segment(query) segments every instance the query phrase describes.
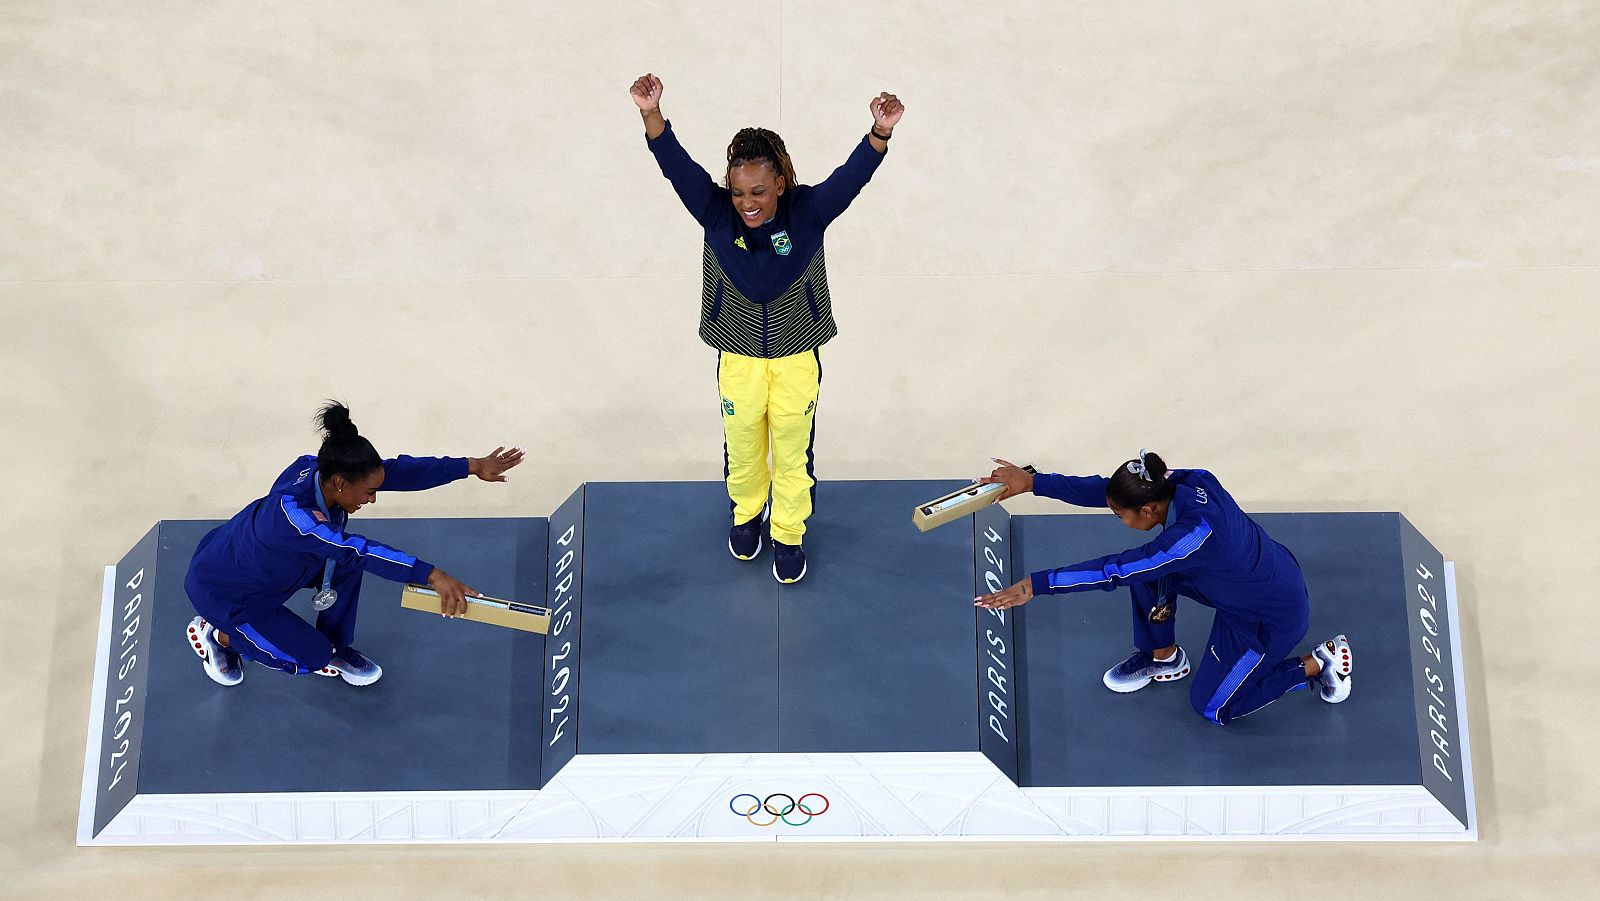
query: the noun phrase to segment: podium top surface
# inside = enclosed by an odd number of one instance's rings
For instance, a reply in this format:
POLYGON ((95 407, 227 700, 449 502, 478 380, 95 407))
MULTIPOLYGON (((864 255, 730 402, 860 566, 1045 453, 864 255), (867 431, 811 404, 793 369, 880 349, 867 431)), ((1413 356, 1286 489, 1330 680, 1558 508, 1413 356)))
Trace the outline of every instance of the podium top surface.
MULTIPOLYGON (((182 585, 194 547, 215 521, 165 521, 159 526, 160 552, 149 645, 149 683, 138 784, 140 793, 185 793, 521 789, 538 788, 538 685, 543 636, 463 621, 450 621, 399 606, 400 584, 377 578, 363 579, 355 645, 385 668, 381 680, 358 689, 335 678, 286 675, 246 661, 243 683, 227 689, 210 682, 181 634, 193 614, 182 585)), ((545 519, 360 519, 351 526, 360 534, 418 555, 486 593, 535 598, 544 596, 545 519)), ((313 620, 307 590, 291 601, 291 608, 313 620)))
POLYGON ((803 547, 815 564, 800 583, 780 586, 772 576, 770 542, 756 561, 736 561, 727 549, 730 506, 722 483, 591 483, 586 487, 582 698, 578 753, 842 752, 975 750, 977 746, 970 520, 922 535, 909 522, 912 507, 959 484, 948 480, 821 483, 803 547))
MULTIPOLYGON (((1340 705, 1327 705, 1306 692, 1291 693, 1258 712, 1221 728, 1193 713, 1189 698, 1191 679, 1149 686, 1130 694, 1115 694, 1102 685, 1102 673, 1132 652, 1130 599, 1126 590, 1039 597, 1021 609, 1022 661, 1026 674, 1021 722, 1021 784, 1067 786, 1297 785, 1408 785, 1417 783, 1421 767, 1416 732, 1398 513, 1322 513, 1318 514, 1259 514, 1251 517, 1298 558, 1309 588, 1312 614, 1309 631, 1297 652, 1308 653, 1315 643, 1341 633, 1349 635, 1356 659, 1352 697, 1340 705)), ((1109 515, 1017 516, 1012 523, 1021 571, 1045 569, 1132 547, 1146 538, 1109 515)), ((1176 637, 1192 659, 1205 652, 1213 611, 1192 601, 1179 600, 1176 637)))

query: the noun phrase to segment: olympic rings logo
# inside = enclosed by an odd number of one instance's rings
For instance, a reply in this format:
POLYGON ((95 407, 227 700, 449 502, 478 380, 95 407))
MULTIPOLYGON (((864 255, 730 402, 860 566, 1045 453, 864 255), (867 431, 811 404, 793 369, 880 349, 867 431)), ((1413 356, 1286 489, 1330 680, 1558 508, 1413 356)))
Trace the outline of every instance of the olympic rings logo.
POLYGON ((804 794, 797 799, 786 793, 779 792, 770 794, 763 800, 751 793, 740 793, 731 798, 729 804, 730 811, 736 815, 745 817, 753 826, 770 827, 781 821, 787 825, 797 827, 806 825, 814 818, 826 812, 832 804, 826 796, 815 792, 804 794), (789 817, 804 813, 806 818, 797 822, 789 817), (818 805, 814 800, 810 806, 806 803, 808 799, 820 799, 820 808, 812 809, 818 805), (740 803, 741 797, 750 799, 750 805, 740 803), (778 798, 784 798, 785 802, 774 802, 778 798), (758 813, 764 815, 762 819, 757 818, 758 813), (740 809, 748 806, 748 810, 740 809))

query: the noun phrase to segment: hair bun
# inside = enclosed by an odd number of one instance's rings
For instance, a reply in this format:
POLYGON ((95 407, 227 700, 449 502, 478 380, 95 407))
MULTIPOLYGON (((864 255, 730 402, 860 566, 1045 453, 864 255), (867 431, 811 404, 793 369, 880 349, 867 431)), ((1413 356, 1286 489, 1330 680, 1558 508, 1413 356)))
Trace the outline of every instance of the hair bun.
POLYGON ((1113 472, 1108 482, 1106 496, 1108 505, 1117 510, 1137 510, 1149 504, 1171 500, 1177 484, 1170 480, 1170 471, 1162 457, 1142 447, 1136 458, 1126 461, 1113 472))
POLYGON ((330 401, 318 412, 318 422, 323 431, 331 438, 349 437, 357 435, 358 431, 351 419, 349 408, 337 401, 330 401))
POLYGON ((1168 467, 1158 454, 1141 449, 1141 460, 1152 481, 1156 481, 1166 477, 1169 472, 1168 467))

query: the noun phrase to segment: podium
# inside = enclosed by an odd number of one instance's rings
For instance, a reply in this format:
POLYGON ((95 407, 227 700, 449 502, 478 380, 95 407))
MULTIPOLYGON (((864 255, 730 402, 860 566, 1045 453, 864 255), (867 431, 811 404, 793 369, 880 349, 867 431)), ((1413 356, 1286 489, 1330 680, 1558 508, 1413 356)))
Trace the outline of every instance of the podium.
MULTIPOLYGON (((1312 641, 1346 631, 1358 653, 1354 696, 1336 707, 1299 693, 1221 729, 1191 712, 1184 682, 1116 696, 1099 684, 1101 671, 1128 653, 1128 605, 1122 592, 1041 598, 1004 614, 973 608, 972 596, 1017 581, 1021 574, 1130 546, 1138 537, 1107 515, 1011 516, 1000 506, 922 535, 906 519, 910 507, 961 485, 952 481, 823 482, 804 544, 813 566, 802 582, 782 586, 771 577, 770 549, 748 563, 727 553, 728 500, 720 482, 585 483, 548 518, 358 520, 355 531, 433 561, 489 595, 543 599, 553 614, 545 636, 401 610, 397 583, 363 581, 357 646, 384 665, 383 679, 363 689, 315 676, 292 677, 247 663, 244 683, 226 689, 209 681, 181 634, 193 613, 181 586, 190 555, 212 522, 162 521, 107 573, 79 830, 80 844, 661 840, 1057 840, 1090 838, 1473 839, 1476 835, 1452 567, 1398 514, 1265 514, 1257 521, 1299 556, 1313 597, 1312 641)), ((1179 602, 1179 638, 1198 650, 1210 611, 1179 602)), ((309 617, 309 597, 290 602, 309 617)))

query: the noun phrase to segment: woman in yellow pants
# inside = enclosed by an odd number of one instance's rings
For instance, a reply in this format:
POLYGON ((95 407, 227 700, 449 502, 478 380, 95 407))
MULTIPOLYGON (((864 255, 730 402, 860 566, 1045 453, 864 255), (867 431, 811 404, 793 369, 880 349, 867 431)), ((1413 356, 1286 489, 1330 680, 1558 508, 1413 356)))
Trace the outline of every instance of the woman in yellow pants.
POLYGON ((720 186, 683 149, 660 110, 663 82, 649 73, 635 81, 630 92, 642 115, 649 149, 686 208, 704 228, 703 279, 700 338, 719 351, 718 378, 725 435, 725 475, 733 513, 728 549, 738 560, 754 560, 761 550, 762 518, 770 494, 774 577, 781 583, 798 582, 808 569, 802 543, 815 492, 813 459, 814 419, 821 379, 820 346, 838 333, 831 312, 823 249, 824 230, 862 190, 881 161, 904 108, 896 96, 883 92, 870 101, 873 125, 842 166, 817 185, 800 185, 782 139, 770 130, 748 127, 736 133, 727 151, 726 187, 720 186))

